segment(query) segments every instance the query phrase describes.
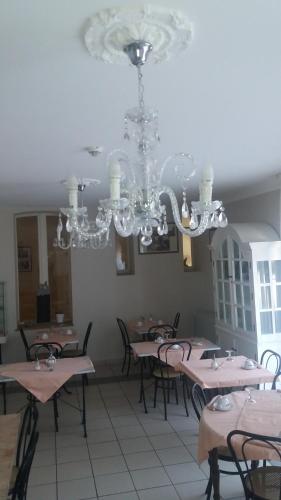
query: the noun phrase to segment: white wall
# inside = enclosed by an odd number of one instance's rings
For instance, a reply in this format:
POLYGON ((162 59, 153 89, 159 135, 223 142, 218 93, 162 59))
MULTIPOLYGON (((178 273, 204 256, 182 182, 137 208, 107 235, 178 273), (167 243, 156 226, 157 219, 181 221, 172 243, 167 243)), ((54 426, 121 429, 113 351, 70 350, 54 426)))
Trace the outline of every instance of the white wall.
MULTIPOLYGON (((122 352, 120 335, 116 323, 117 316, 127 319, 137 318, 141 315, 147 315, 151 312, 154 316, 171 322, 177 310, 182 313, 181 326, 184 333, 192 333, 194 313, 199 310, 211 310, 212 306, 210 263, 208 246, 208 236, 203 236, 196 241, 196 250, 200 272, 184 273, 181 253, 158 255, 139 255, 135 244, 135 274, 131 276, 116 276, 114 264, 114 241, 112 246, 100 251, 88 250, 72 250, 72 275, 74 323, 82 338, 89 320, 93 320, 94 326, 90 347, 90 354, 94 360, 99 360, 119 358, 122 352)), ((7 320, 8 342, 3 348, 4 361, 23 359, 24 353, 19 333, 15 331, 17 323, 16 256, 14 213, 25 212, 24 208, 0 209, 0 229, 2 236, 0 251, 0 281, 7 281, 7 320)))

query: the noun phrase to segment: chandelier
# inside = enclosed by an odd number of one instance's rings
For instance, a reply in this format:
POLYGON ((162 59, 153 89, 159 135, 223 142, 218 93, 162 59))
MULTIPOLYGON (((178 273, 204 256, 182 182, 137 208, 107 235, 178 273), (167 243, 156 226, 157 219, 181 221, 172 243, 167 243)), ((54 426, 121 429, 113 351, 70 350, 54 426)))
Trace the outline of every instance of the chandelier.
POLYGON ((212 166, 207 166, 203 171, 199 186, 199 201, 188 202, 188 184, 196 171, 192 155, 183 152, 169 156, 161 165, 154 152, 160 140, 158 128, 158 115, 156 110, 145 106, 142 66, 150 59, 157 63, 186 48, 190 41, 192 33, 191 25, 185 17, 177 11, 155 6, 148 6, 131 9, 106 9, 98 13, 92 18, 85 37, 87 47, 92 55, 106 62, 124 62, 124 55, 136 69, 138 82, 138 106, 125 112, 124 123, 124 140, 134 143, 135 155, 131 160, 125 151, 119 149, 113 151, 108 155, 107 162, 109 173, 110 197, 99 202, 98 212, 94 221, 89 220, 87 208, 78 202, 79 192, 83 193, 86 186, 97 181, 87 180, 78 180, 74 175, 66 181, 69 203, 69 207, 60 209, 57 231, 56 245, 63 249, 74 247, 104 248, 108 244, 110 227, 112 223, 120 237, 139 236, 142 245, 149 246, 152 242, 154 232, 160 236, 168 234, 167 218, 173 219, 179 231, 184 235, 195 237, 200 235, 209 228, 226 227, 227 221, 222 201, 212 201, 212 190, 214 177, 212 166), (180 204, 173 189, 163 183, 163 179, 169 170, 181 184, 182 192, 180 204))

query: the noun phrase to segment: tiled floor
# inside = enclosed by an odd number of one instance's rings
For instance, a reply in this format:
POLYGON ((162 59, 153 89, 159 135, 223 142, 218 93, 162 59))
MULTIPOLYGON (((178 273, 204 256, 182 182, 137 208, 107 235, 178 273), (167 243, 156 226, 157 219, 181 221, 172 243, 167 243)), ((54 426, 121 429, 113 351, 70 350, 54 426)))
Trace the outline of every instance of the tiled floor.
MULTIPOLYGON (((144 413, 142 404, 138 403, 139 381, 125 381, 96 385, 90 384, 87 388, 87 407, 88 439, 83 438, 78 412, 70 406, 59 402, 60 426, 59 433, 54 433, 52 410, 52 404, 38 405, 40 412, 40 437, 29 481, 28 500, 115 500, 194 500, 205 499, 204 491, 207 483, 208 466, 205 462, 199 467, 196 461, 196 448, 198 428, 197 422, 191 408, 189 419, 185 415, 183 405, 170 404, 168 408, 168 422, 164 421, 162 404, 160 400, 156 409, 152 409, 152 387, 148 386, 146 391, 148 402, 149 414, 144 413)), ((244 499, 239 477, 222 476, 221 481, 222 499, 244 499)), ((9 394, 8 403, 8 412, 18 410, 26 401, 23 393, 9 394)), ((72 395, 63 394, 63 400, 74 405, 79 404, 80 391, 74 387, 72 395)))

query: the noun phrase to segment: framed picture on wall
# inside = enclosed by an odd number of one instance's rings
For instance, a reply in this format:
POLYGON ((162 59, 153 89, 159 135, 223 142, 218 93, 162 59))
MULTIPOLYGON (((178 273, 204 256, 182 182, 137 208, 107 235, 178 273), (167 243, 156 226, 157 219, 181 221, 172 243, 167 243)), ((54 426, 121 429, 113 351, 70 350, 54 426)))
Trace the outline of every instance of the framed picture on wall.
POLYGON ((21 272, 30 272, 32 271, 32 267, 31 248, 29 247, 18 247, 18 271, 21 272))
POLYGON ((178 231, 174 223, 168 223, 168 234, 160 236, 154 231, 152 238, 152 242, 150 246, 146 247, 141 244, 141 237, 139 236, 138 240, 139 254, 144 255, 148 254, 171 253, 176 253, 179 251, 178 242, 178 231))
POLYGON ((125 275, 130 275, 134 274, 134 253, 133 240, 132 236, 127 237, 125 238, 121 237, 117 232, 115 238, 115 255, 116 273, 118 276, 125 275))

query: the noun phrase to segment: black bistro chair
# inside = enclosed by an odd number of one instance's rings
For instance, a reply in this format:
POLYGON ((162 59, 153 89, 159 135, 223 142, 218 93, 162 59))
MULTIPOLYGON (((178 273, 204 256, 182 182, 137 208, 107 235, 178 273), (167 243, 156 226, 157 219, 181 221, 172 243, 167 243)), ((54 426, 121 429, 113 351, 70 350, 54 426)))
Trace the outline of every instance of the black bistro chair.
POLYGON ((83 343, 82 349, 69 349, 67 348, 62 350, 62 354, 61 356, 62 358, 77 357, 86 356, 87 354, 88 344, 90 336, 92 329, 92 322, 89 322, 85 335, 83 343))
POLYGON ((25 499, 29 473, 33 458, 38 437, 37 427, 38 419, 38 409, 33 405, 28 405, 25 410, 22 419, 18 442, 15 465, 12 471, 12 478, 10 483, 9 498, 16 499, 25 499))
MULTIPOLYGON (((27 353, 27 357, 28 361, 38 361, 43 358, 45 360, 52 354, 57 358, 61 357, 62 350, 62 346, 57 343, 53 342, 49 344, 47 343, 35 343, 31 345, 28 349, 27 353)), ((55 429, 58 433, 58 411, 57 400, 60 392, 55 392, 51 399, 53 402, 53 406, 55 429)), ((30 400, 33 405, 35 405, 37 401, 33 395, 30 395, 30 400)))
POLYGON ((176 338, 176 332, 177 332, 173 325, 167 324, 163 324, 159 325, 154 325, 149 328, 147 334, 147 340, 152 341, 159 336, 161 336, 165 338, 176 338))
POLYGON ((24 346, 26 357, 27 361, 28 360, 27 356, 28 348, 29 350, 29 345, 24 331, 23 328, 20 328, 19 330, 22 341, 24 346))
POLYGON ((233 430, 228 434, 227 439, 230 454, 235 463, 243 485, 245 497, 246 500, 281 500, 281 437, 275 437, 255 434, 238 430, 233 430), (250 446, 260 446, 265 448, 265 458, 268 456, 269 452, 275 457, 270 459, 280 462, 280 466, 272 465, 264 459, 262 462, 251 462, 248 451, 250 446), (243 462, 246 469, 242 470, 241 464, 243 462))
POLYGON ((177 330, 179 325, 180 317, 180 312, 177 312, 174 319, 173 326, 175 330, 177 330))
MULTIPOLYGON (((281 370, 281 356, 276 352, 272 350, 268 349, 262 353, 260 363, 264 368, 268 368, 270 371, 274 373, 275 377, 274 381, 272 385, 272 389, 276 389, 276 382, 281 370)), ((261 384, 260 387, 266 388, 266 384, 261 384)))
MULTIPOLYGON (((207 400, 204 391, 199 384, 195 383, 192 387, 191 392, 191 399, 192 405, 196 415, 199 423, 200 421, 202 412, 207 403, 207 400)), ((233 458, 229 452, 227 447, 219 447, 218 450, 218 460, 225 462, 234 462, 233 458)), ((209 478, 205 493, 207 496, 207 500, 210 500, 211 496, 212 488, 212 480, 210 474, 209 478)), ((231 475, 237 475, 238 473, 236 470, 234 471, 223 470, 222 468, 219 468, 219 473, 231 475)), ((209 461, 208 461, 210 466, 210 459, 209 461)))
POLYGON ((131 363, 131 358, 133 354, 132 347, 131 349, 130 343, 129 336, 125 322, 120 318, 117 318, 117 323, 121 333, 123 347, 123 351, 124 355, 123 354, 122 372, 123 374, 126 364, 126 362, 128 362, 126 376, 128 377, 129 375, 131 363))
MULTIPOLYGON (((167 403, 170 403, 170 389, 174 389, 175 391, 176 404, 178 404, 178 397, 177 380, 181 377, 181 373, 176 371, 173 367, 169 365, 169 355, 178 351, 180 361, 186 361, 189 359, 192 347, 190 343, 185 341, 174 342, 165 342, 160 345, 157 352, 157 359, 152 374, 154 378, 154 408, 156 407, 158 386, 160 381, 163 394, 164 410, 165 420, 167 420, 167 403)), ((183 387, 183 397, 187 416, 189 415, 187 406, 185 386, 185 379, 182 375, 183 387)))

